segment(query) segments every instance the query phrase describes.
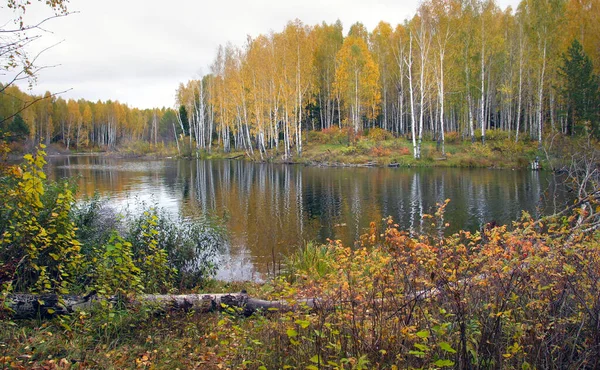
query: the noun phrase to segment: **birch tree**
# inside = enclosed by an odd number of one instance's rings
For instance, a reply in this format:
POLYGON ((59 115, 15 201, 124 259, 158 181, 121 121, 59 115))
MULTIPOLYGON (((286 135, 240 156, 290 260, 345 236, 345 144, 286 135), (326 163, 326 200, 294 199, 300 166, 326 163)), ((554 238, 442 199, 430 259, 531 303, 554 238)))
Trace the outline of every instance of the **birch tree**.
POLYGON ((345 40, 337 56, 338 67, 336 72, 335 89, 343 97, 343 106, 346 108, 347 114, 346 122, 353 128, 354 132, 360 132, 363 128, 363 117, 369 120, 374 119, 377 112, 377 105, 380 100, 380 94, 378 85, 379 75, 379 71, 376 64, 373 59, 363 38, 356 36, 348 36, 345 40))

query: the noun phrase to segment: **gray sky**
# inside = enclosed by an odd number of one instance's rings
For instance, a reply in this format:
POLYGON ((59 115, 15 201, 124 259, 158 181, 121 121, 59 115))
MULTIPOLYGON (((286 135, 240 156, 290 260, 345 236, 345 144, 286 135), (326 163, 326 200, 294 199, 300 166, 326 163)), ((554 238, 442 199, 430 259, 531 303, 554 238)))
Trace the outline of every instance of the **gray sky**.
MULTIPOLYGON (((43 33, 42 39, 35 43, 37 49, 65 40, 44 53, 38 64, 59 66, 42 71, 32 93, 56 92, 72 88, 63 98, 84 98, 88 100, 118 100, 132 107, 145 108, 173 106, 175 91, 179 83, 208 72, 219 44, 231 43, 242 46, 248 34, 253 37, 273 31, 280 32, 287 22, 297 18, 309 25, 325 22, 332 23, 340 18, 346 31, 352 24, 360 20, 370 32, 382 19, 394 26, 413 16, 418 4, 418 0, 254 0, 250 1, 236 0, 186 0, 159 1, 155 0, 70 0, 69 10, 80 12, 47 23, 44 27, 53 33, 43 33)), ((36 4, 27 11, 26 21, 31 24, 49 14, 42 7, 36 4)), ((501 8, 516 7, 518 0, 496 0, 501 8)), ((1 21, 10 16, 9 11, 2 9, 1 21)), ((4 83, 6 78, 0 76, 4 83)))

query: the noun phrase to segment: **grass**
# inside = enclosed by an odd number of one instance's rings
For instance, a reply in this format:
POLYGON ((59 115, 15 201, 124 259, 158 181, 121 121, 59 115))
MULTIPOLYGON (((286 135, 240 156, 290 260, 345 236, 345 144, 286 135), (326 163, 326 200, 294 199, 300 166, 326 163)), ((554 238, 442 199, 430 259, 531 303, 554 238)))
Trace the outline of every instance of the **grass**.
POLYGON ((466 142, 449 143, 445 145, 446 156, 442 155, 435 141, 423 141, 421 148, 421 159, 414 159, 413 154, 412 142, 403 138, 395 138, 382 141, 377 141, 367 138, 361 138, 354 145, 325 143, 306 144, 302 156, 293 160, 297 162, 313 164, 348 165, 373 164, 380 166, 386 166, 395 162, 404 167, 468 167, 491 168, 526 168, 538 153, 537 143, 529 142, 514 143, 512 140, 506 139, 495 141, 490 141, 486 144, 466 142))
POLYGON ((314 242, 310 242, 298 249, 285 260, 285 274, 290 281, 295 281, 297 277, 302 278, 309 276, 316 277, 323 277, 332 271, 331 263, 334 256, 331 249, 328 245, 320 245, 314 242))
MULTIPOLYGON (((497 131, 488 131, 486 146, 478 142, 473 144, 468 140, 462 140, 457 133, 448 133, 448 139, 445 146, 446 155, 442 154, 435 141, 430 138, 423 138, 421 159, 417 160, 413 156, 412 141, 406 138, 394 138, 389 133, 376 128, 364 136, 356 136, 350 139, 344 130, 335 129, 316 132, 308 132, 305 136, 302 155, 298 157, 292 148, 293 158, 284 158, 281 145, 279 151, 271 149, 263 157, 255 150, 253 157, 249 157, 245 151, 236 151, 226 152, 214 145, 211 151, 194 149, 187 141, 181 142, 179 153, 174 144, 160 144, 154 145, 144 141, 133 141, 120 145, 116 151, 107 154, 128 157, 152 157, 156 158, 175 157, 209 159, 222 159, 237 158, 259 162, 264 161, 278 163, 289 162, 312 165, 349 166, 369 165, 384 166, 395 164, 405 167, 467 167, 490 168, 506 168, 510 169, 525 168, 533 161, 536 156, 543 157, 537 147, 537 142, 527 140, 516 143, 503 132, 497 131)), ((55 151, 60 152, 58 144, 55 151)))
MULTIPOLYGON (((28 369, 32 368, 59 369, 110 369, 143 368, 170 369, 215 368, 224 361, 218 352, 224 352, 228 346, 222 342, 229 336, 223 323, 224 315, 219 313, 201 314, 190 312, 171 312, 157 311, 149 307, 138 306, 128 310, 98 308, 49 321, 25 320, 14 322, 7 320, 0 321, 0 368, 28 369)), ((251 282, 221 282, 212 280, 203 285, 202 292, 219 293, 246 291, 253 296, 267 295, 268 289, 251 282)), ((246 320, 225 317, 230 324, 234 319, 242 326, 246 320)))

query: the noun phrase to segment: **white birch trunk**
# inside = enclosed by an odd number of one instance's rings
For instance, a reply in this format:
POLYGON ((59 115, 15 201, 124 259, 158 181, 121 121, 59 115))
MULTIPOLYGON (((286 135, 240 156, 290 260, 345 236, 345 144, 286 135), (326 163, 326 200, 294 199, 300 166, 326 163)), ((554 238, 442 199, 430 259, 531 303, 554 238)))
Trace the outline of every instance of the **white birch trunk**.
POLYGON ((414 90, 412 72, 412 32, 410 35, 409 48, 409 52, 408 59, 404 61, 407 65, 408 69, 409 91, 410 95, 411 121, 411 131, 413 147, 413 155, 415 159, 420 159, 420 154, 418 151, 416 139, 416 126, 414 98, 414 90))

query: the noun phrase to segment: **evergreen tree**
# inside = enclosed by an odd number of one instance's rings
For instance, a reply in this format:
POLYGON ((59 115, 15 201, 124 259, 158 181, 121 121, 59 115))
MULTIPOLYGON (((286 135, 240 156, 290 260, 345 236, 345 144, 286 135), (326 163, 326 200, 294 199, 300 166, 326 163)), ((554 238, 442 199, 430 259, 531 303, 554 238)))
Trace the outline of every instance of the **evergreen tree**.
POLYGON ((179 109, 179 113, 184 132, 182 133, 185 135, 189 135, 189 126, 188 115, 186 107, 182 104, 179 109))
POLYGON ((598 78, 593 72, 593 65, 591 59, 587 56, 578 40, 574 39, 567 51, 562 57, 562 66, 560 66, 560 74, 563 79, 563 86, 561 90, 562 95, 567 104, 568 124, 568 132, 572 134, 584 132, 586 125, 589 125, 594 135, 598 137, 600 132, 598 110, 599 103, 598 78))
POLYGON ((24 120, 20 114, 16 114, 10 121, 0 124, 0 134, 4 133, 9 141, 17 141, 25 139, 30 133, 29 128, 27 124, 24 120))

